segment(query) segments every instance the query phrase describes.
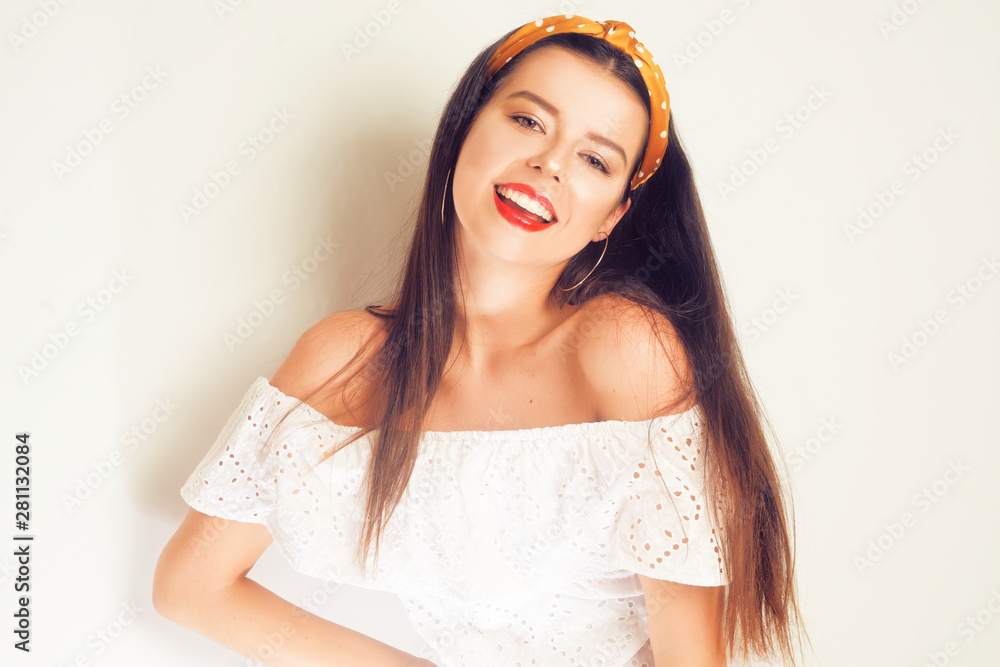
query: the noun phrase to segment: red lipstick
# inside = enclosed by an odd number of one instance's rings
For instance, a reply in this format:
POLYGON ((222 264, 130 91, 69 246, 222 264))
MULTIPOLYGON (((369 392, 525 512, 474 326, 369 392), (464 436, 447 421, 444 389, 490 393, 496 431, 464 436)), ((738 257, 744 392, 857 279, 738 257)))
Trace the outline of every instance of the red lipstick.
POLYGON ((511 223, 527 231, 540 231, 550 227, 558 220, 551 202, 543 195, 527 184, 519 183, 507 183, 499 185, 525 194, 544 207, 553 218, 553 222, 541 222, 524 216, 519 209, 513 208, 508 201, 501 197, 494 186, 494 202, 499 213, 511 223))

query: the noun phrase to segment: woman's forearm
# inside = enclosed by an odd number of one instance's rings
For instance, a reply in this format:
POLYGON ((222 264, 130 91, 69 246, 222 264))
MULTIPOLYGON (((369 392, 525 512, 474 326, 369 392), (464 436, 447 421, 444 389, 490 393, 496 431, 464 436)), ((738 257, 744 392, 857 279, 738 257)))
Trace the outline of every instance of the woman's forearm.
POLYGON ((435 667, 431 663, 360 633, 317 616, 295 605, 250 579, 242 578, 237 582, 200 597, 194 602, 170 613, 170 618, 242 654, 274 667, 435 667))

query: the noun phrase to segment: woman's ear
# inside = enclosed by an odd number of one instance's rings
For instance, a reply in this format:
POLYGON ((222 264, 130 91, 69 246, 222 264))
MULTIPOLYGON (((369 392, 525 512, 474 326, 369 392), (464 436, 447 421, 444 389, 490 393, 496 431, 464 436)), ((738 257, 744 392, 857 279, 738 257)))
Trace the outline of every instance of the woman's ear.
POLYGON ((594 241, 600 241, 604 240, 605 236, 609 235, 618 222, 630 208, 631 202, 630 196, 624 203, 621 203, 612 210, 596 234, 594 241))

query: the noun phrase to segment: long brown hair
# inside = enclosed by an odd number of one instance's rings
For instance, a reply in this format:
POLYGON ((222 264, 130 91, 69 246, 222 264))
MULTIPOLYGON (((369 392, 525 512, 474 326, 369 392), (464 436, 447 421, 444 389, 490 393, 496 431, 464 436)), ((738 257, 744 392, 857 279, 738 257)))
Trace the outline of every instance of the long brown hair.
MULTIPOLYGON (((577 284, 596 264, 604 243, 590 243, 570 260, 549 296, 558 304, 581 305, 602 294, 617 294, 639 305, 645 313, 666 316, 683 345, 693 374, 693 390, 702 409, 705 437, 703 455, 709 511, 720 531, 719 542, 728 577, 724 614, 724 635, 728 656, 772 656, 779 651, 787 664, 793 664, 793 629, 804 634, 796 596, 793 542, 789 535, 791 505, 780 482, 763 425, 774 436, 749 379, 731 321, 708 230, 687 158, 670 116, 668 145, 659 170, 633 192, 626 178, 621 202, 632 196, 634 202, 610 235, 605 256, 581 287, 566 292, 559 288, 577 284)), ((453 207, 447 207, 442 221, 441 205, 447 196, 448 175, 478 113, 528 52, 557 46, 584 55, 630 86, 649 109, 648 91, 630 58, 603 40, 576 33, 555 34, 528 47, 491 78, 485 76, 487 61, 512 31, 479 53, 462 77, 444 109, 434 140, 405 268, 389 302, 397 304, 392 310, 371 303, 365 310, 381 318, 382 330, 365 341, 350 362, 315 392, 342 393, 345 405, 368 405, 372 420, 326 456, 372 433, 365 524, 357 555, 364 571, 373 537, 376 562, 382 529, 400 501, 416 462, 423 420, 443 376, 456 332, 455 270, 457 265, 453 207)), ((632 174, 644 158, 638 155, 632 174)))

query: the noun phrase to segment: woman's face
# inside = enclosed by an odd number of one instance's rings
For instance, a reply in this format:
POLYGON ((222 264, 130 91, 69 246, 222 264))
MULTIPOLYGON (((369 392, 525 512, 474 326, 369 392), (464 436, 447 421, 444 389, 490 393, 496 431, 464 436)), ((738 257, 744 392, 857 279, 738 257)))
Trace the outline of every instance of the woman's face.
POLYGON ((582 56, 559 47, 545 47, 528 54, 481 111, 464 142, 454 170, 453 194, 461 245, 512 262, 541 268, 561 266, 591 241, 603 241, 631 203, 618 204, 639 153, 648 122, 645 108, 630 87, 582 56), (546 223, 536 216, 541 210, 542 205, 555 220, 546 223), (525 212, 520 203, 535 208, 535 215, 525 212))

